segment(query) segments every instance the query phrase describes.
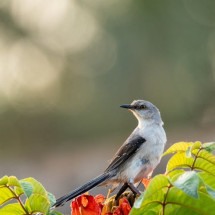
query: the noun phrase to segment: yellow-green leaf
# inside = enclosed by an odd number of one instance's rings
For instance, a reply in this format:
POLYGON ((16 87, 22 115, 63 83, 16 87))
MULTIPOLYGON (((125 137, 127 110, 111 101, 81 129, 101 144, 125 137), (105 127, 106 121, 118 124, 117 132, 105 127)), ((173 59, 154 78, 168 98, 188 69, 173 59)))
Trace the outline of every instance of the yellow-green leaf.
POLYGON ((24 194, 24 192, 22 188, 20 187, 14 187, 14 192, 15 192, 17 196, 22 196, 20 195, 24 194))
MULTIPOLYGON (((180 208, 186 208, 189 212, 190 213, 185 213, 186 215, 189 214, 195 214, 204 215, 202 214, 209 215, 213 215, 214 213, 215 205, 214 207, 215 201, 207 195, 203 193, 199 192, 199 198, 195 199, 196 198, 190 198, 190 196, 186 194, 182 191, 175 187, 172 187, 169 192, 166 199, 166 203, 172 205, 180 205, 180 208)), ((173 214, 183 214, 180 212, 181 213, 176 213, 173 214)))
POLYGON ((170 173, 166 173, 166 177, 167 175, 168 177, 171 181, 172 182, 173 182, 181 175, 186 171, 182 169, 176 169, 173 171, 168 172, 170 173))
POLYGON ((173 170, 177 169, 178 168, 191 168, 194 161, 194 159, 192 157, 188 158, 185 156, 185 153, 178 153, 174 155, 170 158, 170 159, 167 164, 166 171, 168 173, 173 170))
POLYGON ((164 156, 168 154, 170 154, 178 152, 184 152, 186 151, 188 147, 193 145, 193 142, 180 142, 176 143, 169 147, 165 153, 162 155, 164 156))
POLYGON ((203 171, 214 176, 215 178, 215 165, 210 162, 207 161, 201 158, 197 158, 199 159, 196 159, 194 166, 194 169, 203 171))
POLYGON ((195 171, 188 171, 186 172, 178 177, 178 178, 174 183, 173 181, 173 185, 186 193, 192 197, 197 198, 198 198, 198 190, 200 182, 200 178, 199 177, 196 173, 195 171))
POLYGON ((159 191, 163 188, 167 188, 170 183, 168 180, 168 178, 164 175, 161 174, 156 176, 150 181, 150 183, 147 188, 145 192, 144 193, 144 199, 146 199, 150 197, 152 195, 153 195, 159 191))
POLYGON ((169 185, 171 185, 170 184, 167 177, 164 175, 157 175, 159 176, 155 176, 151 181, 145 192, 137 199, 131 212, 130 215, 141 214, 158 214, 158 210, 159 212, 161 208, 161 204, 164 200, 164 197, 169 185))
POLYGON ((32 193, 34 194, 38 194, 43 195, 47 197, 48 197, 47 193, 45 189, 42 184, 33 178, 29 177, 31 178, 27 178, 20 181, 23 182, 28 182, 32 185, 33 189, 32 193))
POLYGON ((20 184, 18 180, 15 176, 12 176, 8 177, 8 180, 7 185, 10 186, 15 186, 20 187, 20 184))
POLYGON ((159 211, 161 211, 162 207, 161 203, 160 205, 159 202, 148 202, 150 203, 146 204, 142 207, 137 209, 138 208, 133 207, 130 213, 128 214, 131 215, 156 215, 160 214, 159 211))
POLYGON ((47 213, 50 207, 50 203, 47 198, 42 195, 38 194, 32 194, 27 200, 25 205, 29 213, 38 212, 45 214, 47 213))
POLYGON ((26 215, 26 213, 20 205, 19 203, 15 203, 7 205, 0 209, 0 215, 26 215))
POLYGON ((205 172, 199 172, 198 175, 202 180, 204 184, 205 184, 211 187, 215 190, 215 177, 210 174, 209 174, 205 172))
POLYGON ((52 193, 48 192, 47 191, 49 201, 50 203, 50 205, 52 205, 56 202, 56 198, 55 197, 52 193))
POLYGON ((196 149, 192 151, 192 154, 197 156, 198 157, 203 159, 215 165, 215 155, 214 155, 211 153, 203 149, 200 150, 196 149))
POLYGON ((191 147, 193 151, 195 149, 200 149, 202 147, 202 143, 199 141, 197 141, 193 143, 191 147))
POLYGON ((20 183, 23 191, 28 198, 30 197, 33 192, 33 185, 29 182, 22 180, 21 179, 20 183))
POLYGON ((215 149, 215 142, 207 142, 209 143, 204 143, 202 147, 206 150, 210 152, 214 151, 215 149))
POLYGON ((6 187, 0 187, 0 205, 4 204, 5 202, 10 200, 15 197, 11 191, 6 187))
POLYGON ((0 187, 6 185, 8 182, 8 176, 5 176, 1 178, 0 181, 0 187))

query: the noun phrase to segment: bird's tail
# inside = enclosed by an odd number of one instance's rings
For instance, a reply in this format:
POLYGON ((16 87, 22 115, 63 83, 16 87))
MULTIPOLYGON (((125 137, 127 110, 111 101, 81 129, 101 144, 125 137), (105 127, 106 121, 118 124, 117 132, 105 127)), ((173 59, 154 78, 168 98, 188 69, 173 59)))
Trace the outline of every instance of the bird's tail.
POLYGON ((52 208, 58 207, 63 205, 68 201, 88 191, 94 187, 100 184, 112 176, 111 173, 104 173, 93 179, 92 180, 71 192, 66 195, 63 196, 56 200, 56 202, 53 206, 52 208))

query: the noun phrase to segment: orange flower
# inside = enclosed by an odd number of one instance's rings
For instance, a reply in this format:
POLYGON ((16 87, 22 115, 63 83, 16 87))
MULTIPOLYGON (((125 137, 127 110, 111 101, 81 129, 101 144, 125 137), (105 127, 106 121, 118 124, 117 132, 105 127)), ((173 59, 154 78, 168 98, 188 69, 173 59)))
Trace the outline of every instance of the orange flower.
POLYGON ((113 202, 112 201, 107 203, 103 208, 102 213, 102 215, 128 215, 131 209, 130 203, 128 201, 126 197, 124 197, 119 200, 119 206, 114 206, 113 202), (112 205, 112 209, 111 207, 112 205))
POLYGON ((143 180, 142 178, 142 182, 145 188, 147 188, 150 182, 150 179, 148 179, 144 178, 143 180))
POLYGON ((128 215, 131 209, 130 203, 126 197, 119 199, 119 203, 118 207, 116 204, 115 197, 114 196, 110 198, 105 202, 105 197, 101 194, 94 197, 90 195, 85 194, 78 197, 74 200, 72 201, 71 205, 72 211, 71 215, 128 215))
POLYGON ((102 203, 104 202, 104 196, 100 195, 98 195, 94 198, 93 196, 89 195, 81 195, 73 201, 72 202, 71 204, 72 212, 71 214, 74 215, 101 215, 101 212, 103 205, 102 203))
POLYGON ((76 201, 72 201, 71 205, 70 205, 72 209, 72 210, 71 214, 74 215, 81 215, 79 208, 79 206, 77 202, 76 201))
POLYGON ((119 201, 119 205, 115 211, 114 210, 113 215, 128 215, 131 209, 130 203, 128 202, 127 198, 123 197, 125 198, 120 199, 119 201))
POLYGON ((99 206, 102 212, 102 210, 104 205, 105 199, 105 197, 103 195, 99 194, 94 197, 95 201, 99 206))

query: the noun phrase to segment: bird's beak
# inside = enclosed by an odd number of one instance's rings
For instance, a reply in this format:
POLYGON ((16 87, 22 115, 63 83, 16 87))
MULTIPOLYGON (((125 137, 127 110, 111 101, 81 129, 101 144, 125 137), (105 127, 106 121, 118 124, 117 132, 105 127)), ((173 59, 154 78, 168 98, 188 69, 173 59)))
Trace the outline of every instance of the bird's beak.
POLYGON ((119 106, 122 108, 131 109, 133 109, 133 106, 129 104, 124 104, 119 106))

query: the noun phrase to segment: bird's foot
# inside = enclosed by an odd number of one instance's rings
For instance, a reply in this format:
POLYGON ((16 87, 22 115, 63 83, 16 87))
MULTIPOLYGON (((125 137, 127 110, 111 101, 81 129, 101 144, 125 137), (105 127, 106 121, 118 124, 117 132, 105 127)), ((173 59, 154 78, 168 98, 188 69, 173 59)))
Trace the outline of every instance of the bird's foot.
POLYGON ((118 199, 124 191, 128 188, 130 188, 130 189, 134 195, 135 198, 137 196, 135 195, 140 195, 141 194, 139 190, 131 183, 124 183, 123 185, 118 192, 115 198, 115 200, 119 200, 118 199))
POLYGON ((125 190, 129 187, 128 184, 129 183, 124 183, 123 185, 118 192, 115 198, 115 200, 119 200, 118 199, 125 190))
POLYGON ((135 196, 136 195, 140 195, 141 194, 139 190, 138 191, 137 187, 133 186, 135 185, 131 183, 128 183, 128 186, 135 196))

